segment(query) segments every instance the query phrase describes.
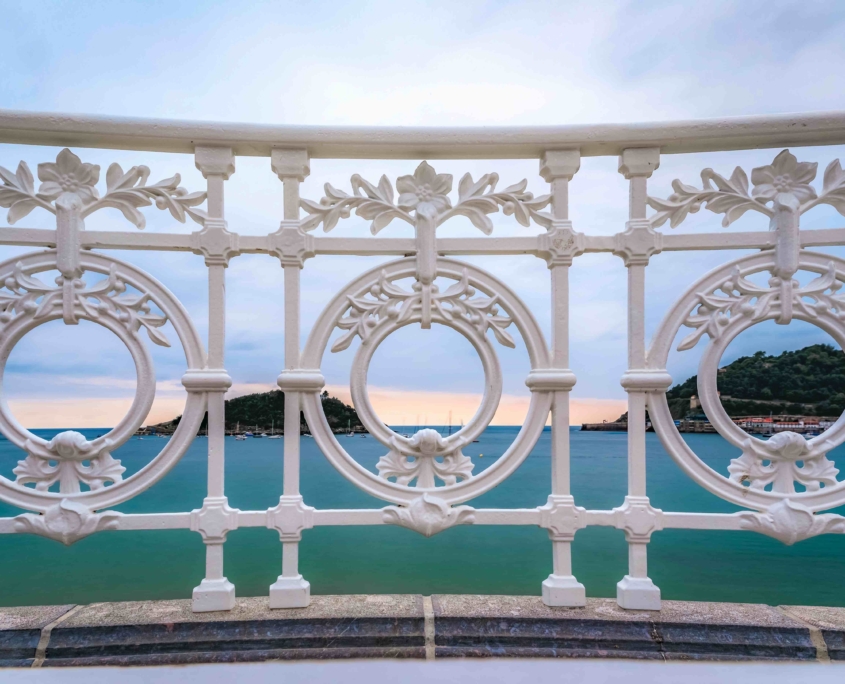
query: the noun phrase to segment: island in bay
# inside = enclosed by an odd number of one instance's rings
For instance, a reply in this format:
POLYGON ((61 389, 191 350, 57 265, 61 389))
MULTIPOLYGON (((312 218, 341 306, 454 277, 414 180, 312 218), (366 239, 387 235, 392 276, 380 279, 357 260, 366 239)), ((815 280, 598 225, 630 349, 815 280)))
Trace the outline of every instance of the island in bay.
MULTIPOLYGON (((225 401, 225 434, 241 434, 249 432, 256 434, 283 434, 285 411, 284 393, 280 389, 266 392, 251 394, 231 399, 225 401)), ((321 396, 323 409, 332 431, 336 433, 350 432, 363 433, 367 432, 360 420, 355 409, 324 391, 321 396)), ((154 434, 173 434, 181 419, 181 415, 172 420, 143 428, 141 433, 154 434)), ((308 429, 304 416, 300 413, 300 433, 307 434, 308 429)), ((199 434, 207 434, 207 413, 200 427, 199 434)))

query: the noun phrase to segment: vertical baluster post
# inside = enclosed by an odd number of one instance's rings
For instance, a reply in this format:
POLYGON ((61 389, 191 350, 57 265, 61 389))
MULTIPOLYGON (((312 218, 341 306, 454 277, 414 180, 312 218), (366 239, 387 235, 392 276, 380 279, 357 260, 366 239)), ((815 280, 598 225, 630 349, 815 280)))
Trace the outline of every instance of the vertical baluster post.
POLYGON ((301 387, 297 380, 301 368, 300 351, 300 278, 305 259, 314 254, 308 248, 310 236, 305 235, 299 226, 300 183, 310 174, 309 157, 306 150, 273 150, 271 158, 272 169, 283 183, 284 201, 284 218, 278 231, 270 236, 274 252, 280 259, 284 273, 284 303, 285 319, 284 342, 284 371, 279 375, 278 384, 285 394, 283 485, 283 493, 278 506, 268 511, 267 526, 278 530, 282 543, 282 573, 270 588, 270 608, 306 607, 310 602, 310 583, 303 578, 298 569, 299 544, 302 530, 310 527, 312 508, 305 506, 299 489, 300 475, 300 439, 301 387))
POLYGON ((585 522, 584 509, 576 506, 570 488, 569 398, 571 389, 575 384, 575 376, 569 368, 569 269, 575 256, 579 253, 580 235, 574 232, 569 217, 568 200, 569 182, 580 167, 580 150, 548 150, 540 160, 540 175, 551 184, 553 224, 548 233, 540 238, 546 249, 541 250, 550 270, 551 284, 552 367, 543 385, 552 393, 551 435, 552 485, 547 504, 541 508, 543 526, 548 529, 553 548, 553 572, 542 584, 542 597, 545 604, 551 606, 583 606, 586 602, 584 586, 572 575, 571 556, 571 545, 576 532, 585 522))
POLYGON ((645 324, 645 271, 651 257, 662 250, 662 236, 654 231, 646 217, 647 203, 647 180, 659 165, 659 148, 635 148, 623 150, 619 160, 619 170, 629 182, 629 218, 624 233, 617 234, 615 253, 623 259, 628 272, 628 369, 620 382, 628 394, 628 494, 622 507, 614 509, 616 527, 625 531, 629 552, 629 573, 617 584, 617 603, 625 609, 659 610, 661 606, 660 590, 647 575, 647 545, 653 532, 662 528, 662 512, 651 507, 646 491, 646 414, 649 391, 666 388, 663 384, 666 375, 650 373, 646 367, 645 324))
POLYGON ((208 350, 206 368, 192 379, 193 390, 205 390, 207 402, 208 492, 201 509, 192 511, 191 529, 200 533, 206 546, 206 573, 202 583, 193 590, 193 611, 200 612, 232 609, 235 604, 235 586, 223 575, 223 545, 229 532, 237 528, 238 511, 229 507, 224 491, 225 447, 225 432, 224 397, 232 382, 224 367, 225 331, 225 275, 229 259, 238 253, 236 235, 228 231, 224 210, 224 183, 235 170, 235 159, 232 149, 198 146, 195 150, 195 163, 207 181, 207 217, 202 230, 192 234, 193 252, 203 255, 208 269, 208 350))

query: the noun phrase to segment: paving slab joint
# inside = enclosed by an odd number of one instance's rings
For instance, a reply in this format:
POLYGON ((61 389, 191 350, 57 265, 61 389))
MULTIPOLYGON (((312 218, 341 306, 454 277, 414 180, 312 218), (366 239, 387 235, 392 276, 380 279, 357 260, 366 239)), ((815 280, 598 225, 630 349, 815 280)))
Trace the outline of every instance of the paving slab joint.
POLYGON ((40 638, 36 650, 35 657, 31 666, 33 668, 41 668, 46 656, 46 652, 50 639, 53 628, 73 615, 86 606, 85 603, 73 606, 67 611, 51 622, 42 628, 40 638))
POLYGON ((821 629, 817 626, 791 611, 785 606, 775 606, 774 610, 802 624, 808 629, 811 642, 816 650, 816 660, 821 663, 831 663, 829 652, 821 629))
POLYGON ((651 637, 658 648, 658 652, 662 661, 667 662, 666 653, 664 647, 664 641, 656 622, 650 622, 650 627, 651 637))
POLYGON ((434 660, 436 656, 435 635, 435 618, 433 605, 431 596, 423 596, 424 625, 425 651, 426 660, 434 660))

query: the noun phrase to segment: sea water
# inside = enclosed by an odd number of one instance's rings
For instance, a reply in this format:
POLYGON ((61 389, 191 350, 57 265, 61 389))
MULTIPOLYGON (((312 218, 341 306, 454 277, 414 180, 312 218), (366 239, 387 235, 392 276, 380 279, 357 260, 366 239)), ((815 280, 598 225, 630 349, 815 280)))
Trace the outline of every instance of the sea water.
MULTIPOLYGON (((541 583, 551 571, 551 544, 545 531, 533 526, 458 526, 428 539, 413 531, 393 526, 349 527, 323 527, 305 531, 300 549, 300 569, 315 594, 404 593, 540 594, 541 583)), ((0 606, 98 602, 102 601, 187 598, 204 575, 204 547, 199 535, 188 530, 101 532, 69 546, 33 535, 0 535, 0 606)), ((845 606, 845 535, 824 535, 788 547, 766 536, 748 532, 666 530, 655 533, 649 546, 649 574, 666 599, 845 606)), ((572 488, 578 506, 608 510, 622 504, 627 482, 627 434, 583 431, 571 432, 572 488)), ((277 505, 282 485, 283 440, 226 438, 226 492, 231 506, 243 510, 261 510, 277 505)), ((232 531, 225 546, 225 575, 236 585, 238 596, 266 595, 281 570, 281 546, 277 532, 262 527, 232 531)), ((198 437, 180 462, 161 481, 136 498, 114 508, 126 513, 179 512, 201 507, 206 491, 207 439, 198 437)), ((573 545, 573 572, 592 597, 615 597, 615 585, 627 571, 627 547, 621 530, 595 527, 579 531, 573 545)), ((729 512, 739 510, 691 482, 664 451, 655 435, 647 435, 648 492, 654 506, 668 511, 729 512)), ((344 479, 322 456, 312 438, 302 438, 301 491, 307 504, 320 508, 368 508, 385 506, 344 479)), ((550 433, 547 429, 521 467, 499 487, 469 503, 475 507, 518 508, 545 504, 550 484, 550 433)), ((478 472, 490 466, 507 449, 519 428, 491 427, 464 452, 473 458, 478 472)), ((686 434, 685 439, 706 462, 722 474, 739 452, 715 434, 686 434)), ((126 478, 144 465, 166 444, 163 438, 134 438, 113 454, 127 467, 126 478)), ((385 449, 371 437, 340 437, 341 443, 360 463, 372 470, 385 449)), ((0 469, 8 478, 22 452, 0 439, 0 469)), ((0 503, 0 516, 17 515, 20 511, 0 503)), ((80 430, 90 439, 104 431, 80 430)), ((58 431, 42 430, 38 434, 47 439, 58 431)))

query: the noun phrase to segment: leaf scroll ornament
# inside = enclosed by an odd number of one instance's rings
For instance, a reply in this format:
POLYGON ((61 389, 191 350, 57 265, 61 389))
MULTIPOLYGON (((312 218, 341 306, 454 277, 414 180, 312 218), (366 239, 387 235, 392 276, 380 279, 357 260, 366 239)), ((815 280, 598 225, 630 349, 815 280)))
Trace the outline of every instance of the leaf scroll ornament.
POLYGON ((93 512, 80 503, 67 499, 63 499, 58 503, 53 505, 42 514, 24 513, 13 518, 14 530, 21 533, 30 533, 56 540, 68 546, 93 533, 104 530, 116 530, 123 514, 116 511, 93 512))
POLYGON ((38 164, 38 177, 42 182, 36 193, 32 172, 24 161, 19 163, 16 174, 0 166, 0 207, 8 207, 7 221, 12 225, 37 207, 56 214, 54 201, 66 194, 76 195, 81 203, 81 217, 85 218, 97 210, 107 207, 116 208, 139 229, 145 228, 145 218, 138 208, 154 204, 159 209, 167 209, 176 220, 184 223, 188 216, 201 225, 208 215, 197 207, 206 200, 206 192, 189 192, 179 185, 181 179, 179 174, 154 184, 146 185, 151 170, 145 166, 134 166, 125 172, 118 163, 111 164, 106 173, 106 194, 101 198, 96 187, 101 170, 98 165, 84 163, 66 147, 58 155, 55 163, 50 162, 38 164))
POLYGON ((427 537, 431 536, 456 525, 469 524, 475 524, 475 509, 469 506, 461 506, 451 507, 443 499, 425 493, 406 506, 391 506, 383 508, 382 519, 385 524, 393 524, 414 530, 427 537))
MULTIPOLYGON (((348 308, 343 316, 337 321, 337 327, 348 331, 337 339, 332 347, 332 353, 347 349, 357 335, 363 342, 368 339, 371 331, 384 319, 395 319, 398 323, 422 312, 423 298, 420 282, 414 282, 411 292, 388 280, 383 270, 378 280, 363 297, 348 297, 348 308)), ((500 344, 511 348, 515 348, 515 342, 506 329, 513 323, 510 317, 501 313, 498 295, 486 296, 475 296, 479 293, 469 282, 465 269, 462 278, 441 293, 436 283, 431 286, 431 304, 436 316, 449 321, 460 318, 472 325, 482 335, 491 330, 500 344)))
POLYGON ((457 202, 453 206, 449 194, 452 190, 452 175, 438 174, 425 160, 417 168, 413 175, 400 176, 395 184, 400 196, 394 202, 394 190, 388 178, 384 175, 376 186, 356 174, 351 177, 352 195, 325 184, 325 196, 318 203, 304 198, 299 204, 308 215, 300 221, 300 228, 307 233, 322 224, 324 232, 332 230, 342 218, 348 218, 354 208, 355 214, 371 222, 371 233, 376 234, 397 218, 413 225, 417 217, 425 216, 434 219, 437 226, 457 215, 465 216, 486 235, 492 233, 493 225, 488 215, 501 210, 507 215, 513 215, 520 224, 527 227, 532 220, 543 227, 550 228, 552 224, 552 215, 541 211, 551 202, 551 195, 536 197, 526 191, 527 179, 496 193, 499 176, 495 173, 485 174, 476 182, 468 172, 459 181, 457 202))
MULTIPOLYGON (((76 312, 95 322, 105 317, 115 319, 130 332, 137 333, 141 328, 145 329, 151 341, 160 346, 169 347, 170 343, 167 337, 160 329, 167 321, 166 316, 151 311, 152 298, 148 293, 126 293, 127 287, 116 266, 112 263, 108 276, 91 285, 80 279, 73 279, 73 307, 76 312)), ((15 316, 30 315, 35 321, 62 313, 64 292, 64 276, 59 275, 56 279, 57 287, 51 286, 36 277, 26 274, 20 261, 11 276, 6 279, 0 292, 0 333, 15 316)))
MULTIPOLYGON (((683 325, 695 330, 684 338, 677 347, 678 351, 691 350, 706 333, 711 339, 717 339, 734 317, 745 316, 756 322, 775 315, 782 310, 780 278, 770 277, 767 287, 757 285, 746 278, 747 273, 742 273, 737 266, 728 279, 710 291, 697 293, 698 301, 683 325)), ((845 324, 845 295, 839 293, 843 283, 837 278, 835 266, 830 262, 825 273, 820 275, 802 287, 793 279, 792 308, 799 310, 811 320, 825 314, 845 324)))
POLYGON ((678 178, 671 183, 674 193, 665 199, 648 197, 648 204, 657 211, 650 219, 652 226, 656 228, 668 222, 673 229, 681 224, 689 214, 698 212, 702 206, 715 213, 724 215, 722 225, 726 227, 749 211, 755 211, 771 218, 776 212, 768 205, 779 199, 794 198, 800 215, 819 204, 828 204, 845 216, 845 176, 839 160, 832 161, 825 170, 822 190, 819 195, 811 184, 817 174, 817 163, 800 162, 786 149, 778 154, 770 165, 754 168, 751 175, 752 188, 749 192, 749 179, 742 167, 737 167, 728 179, 709 168, 701 172, 702 189, 682 183, 678 178))
POLYGON ((80 483, 87 485, 92 491, 103 488, 108 482, 116 483, 122 480, 122 474, 125 470, 120 461, 112 457, 110 451, 114 446, 107 440, 96 440, 90 443, 81 433, 74 431, 63 431, 48 442, 38 438, 26 440, 25 448, 29 455, 13 469, 18 484, 34 483, 37 491, 47 491, 58 482, 61 493, 76 493, 80 491, 80 483))
POLYGON ((380 459, 376 466, 380 477, 387 479, 394 478, 398 484, 409 485, 413 482, 419 488, 430 488, 435 486, 435 477, 448 486, 456 484, 458 480, 466 480, 471 478, 474 467, 472 460, 461 452, 461 444, 447 441, 434 429, 422 429, 410 438, 395 435, 390 443, 391 451, 380 459))
POLYGON ((839 472, 834 463, 828 460, 822 447, 815 446, 799 434, 787 430, 776 434, 766 441, 750 438, 744 443, 742 456, 732 460, 728 468, 731 480, 748 486, 753 489, 763 490, 769 485, 772 491, 784 494, 795 494, 795 482, 804 487, 806 491, 817 491, 823 486, 835 486, 838 482, 836 477, 839 472))
POLYGON ((786 545, 792 545, 800 541, 823 534, 845 534, 845 518, 836 514, 816 514, 801 504, 786 498, 773 505, 762 513, 742 512, 738 514, 741 529, 755 531, 777 539, 786 545))

